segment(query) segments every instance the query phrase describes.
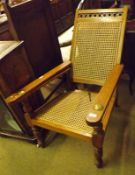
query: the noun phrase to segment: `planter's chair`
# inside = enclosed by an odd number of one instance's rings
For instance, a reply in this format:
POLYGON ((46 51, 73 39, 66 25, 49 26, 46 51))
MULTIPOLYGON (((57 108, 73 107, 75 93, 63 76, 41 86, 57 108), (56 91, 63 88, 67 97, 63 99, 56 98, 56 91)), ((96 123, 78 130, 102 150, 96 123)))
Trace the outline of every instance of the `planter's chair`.
POLYGON ((102 167, 103 163, 102 158, 102 152, 103 142, 111 112, 115 101, 116 93, 116 86, 119 78, 122 71, 123 67, 120 63, 125 27, 127 12, 127 8, 121 8, 117 9, 84 10, 77 10, 75 21, 75 25, 71 55, 71 61, 63 63, 37 79, 26 86, 6 99, 7 103, 12 104, 18 102, 22 103, 23 108, 25 112, 25 116, 30 126, 31 126, 39 146, 43 146, 43 141, 41 133, 42 128, 48 129, 53 131, 82 139, 89 142, 91 140, 94 147, 98 167, 102 167), (55 98, 51 101, 48 102, 39 109, 33 112, 27 98, 29 95, 57 77, 62 76, 63 74, 66 78, 66 89, 55 98), (84 84, 84 86, 80 88, 80 84, 84 84), (100 90, 97 88, 101 86, 100 90), (92 88, 94 92, 90 91, 92 88))

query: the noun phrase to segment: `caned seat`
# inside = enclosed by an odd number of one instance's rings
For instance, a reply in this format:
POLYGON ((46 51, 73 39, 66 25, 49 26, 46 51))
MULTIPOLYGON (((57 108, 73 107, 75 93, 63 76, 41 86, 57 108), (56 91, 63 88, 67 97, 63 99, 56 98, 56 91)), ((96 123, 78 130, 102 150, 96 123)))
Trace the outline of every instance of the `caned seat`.
POLYGON ((71 133, 70 134, 74 132, 75 133, 79 136, 81 137, 82 135, 88 139, 89 141, 89 136, 90 138, 93 131, 93 128, 87 125, 86 121, 85 120, 86 117, 89 112, 89 108, 94 101, 95 97, 96 97, 96 93, 91 93, 89 97, 88 91, 76 90, 64 94, 54 100, 53 103, 49 103, 44 110, 39 111, 36 116, 33 122, 42 122, 46 123, 46 127, 49 127, 49 125, 57 130, 57 125, 62 128, 62 127, 65 128, 63 132, 64 132, 65 134, 66 130, 71 133))
POLYGON ((103 167, 103 162, 102 158, 103 152, 103 144, 104 138, 116 97, 117 84, 124 66, 120 64, 125 28, 127 13, 127 9, 125 6, 124 8, 114 9, 83 10, 77 10, 75 19, 75 23, 70 61, 61 64, 42 76, 40 77, 6 99, 7 103, 11 105, 17 102, 22 103, 26 119, 31 127, 36 138, 39 146, 43 146, 42 128, 64 134, 83 139, 89 142, 92 141, 95 151, 95 155, 97 162, 97 167, 103 167), (58 77, 65 82, 64 83, 61 93, 57 94, 55 91, 55 97, 51 100, 45 99, 45 104, 40 107, 39 109, 33 110, 29 104, 27 97, 32 93, 56 78, 58 77))

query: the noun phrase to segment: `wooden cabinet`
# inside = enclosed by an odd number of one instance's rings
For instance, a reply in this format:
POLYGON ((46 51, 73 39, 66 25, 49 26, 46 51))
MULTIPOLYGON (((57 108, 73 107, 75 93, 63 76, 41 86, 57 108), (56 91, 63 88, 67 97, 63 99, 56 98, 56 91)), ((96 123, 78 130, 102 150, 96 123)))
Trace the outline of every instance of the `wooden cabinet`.
POLYGON ((11 33, 10 35, 9 29, 8 20, 6 14, 4 13, 3 4, 2 6, 2 1, 0 0, 0 41, 7 40, 11 40, 12 38, 11 33))
POLYGON ((132 30, 129 30, 126 32, 125 39, 123 52, 123 56, 122 63, 123 63, 125 67, 124 68, 125 72, 129 75, 129 86, 130 94, 133 94, 133 87, 132 89, 133 82, 135 78, 135 21, 134 22, 134 27, 133 25, 134 29, 133 27, 132 30))
POLYGON ((0 41, 0 89, 2 93, 5 97, 9 95, 26 84, 31 81, 33 77, 33 72, 32 74, 31 68, 26 58, 25 52, 22 45, 23 45, 23 43, 18 41, 0 41))
POLYGON ((50 1, 51 5, 51 8, 53 19, 54 20, 57 31, 57 33, 58 35, 65 31, 68 28, 72 25, 73 25, 74 19, 74 5, 73 0, 52 0, 50 1))
MULTIPOLYGON (((24 40, 24 43, 17 41, 0 41, 0 89, 3 99, 20 88, 25 85, 36 77, 38 77, 62 62, 61 54, 58 42, 57 33, 56 35, 55 27, 51 15, 49 0, 40 0, 28 1, 26 0, 25 2, 17 5, 9 5, 6 0, 5 6, 5 10, 8 17, 8 21, 10 25, 10 31, 12 35, 14 40, 24 40)), ((24 117, 24 114, 22 110, 22 105, 18 104, 10 106, 10 107, 14 114, 16 120, 23 132, 23 133, 31 136, 32 134, 31 130, 28 125, 24 117)), ((37 106, 42 103, 43 98, 39 90, 38 92, 30 97, 29 100, 33 108, 37 106)))
POLYGON ((125 71, 129 76, 129 86, 130 94, 133 94, 133 87, 132 89, 133 82, 135 78, 135 1, 133 0, 123 0, 120 2, 124 5, 128 5, 129 7, 128 18, 126 26, 126 32, 124 45, 123 54, 123 58, 122 62, 124 63, 125 67, 125 71))
POLYGON ((135 1, 133 0, 119 0, 121 5, 127 5, 129 7, 128 12, 128 19, 134 19, 135 17, 135 1))
POLYGON ((123 55, 123 62, 125 66, 125 71, 130 75, 134 75, 135 77, 135 30, 131 30, 133 31, 127 31, 125 38, 125 41, 123 55))
POLYGON ((62 62, 62 59, 57 36, 54 24, 52 18, 49 0, 35 0, 31 1, 27 0, 23 2, 25 3, 21 3, 17 5, 11 5, 7 3, 5 3, 5 10, 8 16, 11 32, 15 40, 24 40, 24 43, 25 47, 28 57, 28 59, 32 67, 34 73, 36 77, 38 77, 51 69, 62 62))
POLYGON ((13 39, 9 31, 9 27, 7 18, 6 14, 1 14, 0 17, 0 41, 7 40, 9 40, 13 39))
POLYGON ((94 9, 102 7, 101 6, 101 0, 95 0, 97 1, 93 0, 86 0, 84 3, 83 8, 86 9, 94 9))
MULTIPOLYGON (((1 97, 3 100, 3 102, 5 97, 6 97, 31 81, 34 79, 34 75, 30 65, 29 64, 23 45, 23 42, 17 41, 0 41, 0 93, 1 97)), ((13 117, 18 124, 24 134, 31 135, 31 131, 25 120, 22 110, 21 106, 19 104, 15 104, 17 105, 9 106, 8 107, 13 115, 13 117)), ((7 132, 6 135, 8 135, 7 132)))

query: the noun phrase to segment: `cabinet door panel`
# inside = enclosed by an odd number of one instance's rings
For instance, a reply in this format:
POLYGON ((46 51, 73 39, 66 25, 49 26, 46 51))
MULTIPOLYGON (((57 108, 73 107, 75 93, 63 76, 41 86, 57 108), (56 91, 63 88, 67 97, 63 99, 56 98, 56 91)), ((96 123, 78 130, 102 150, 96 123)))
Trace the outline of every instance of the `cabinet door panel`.
POLYGON ((9 22, 12 27, 11 31, 14 37, 14 39, 24 40, 24 43, 25 47, 28 57, 30 63, 31 63, 34 73, 37 77, 41 75, 54 67, 62 62, 61 54, 55 29, 54 23, 53 23, 49 0, 32 0, 30 1, 25 1, 25 3, 19 4, 16 6, 11 6, 11 7, 7 4, 5 4, 5 8, 7 13, 9 17, 9 22))

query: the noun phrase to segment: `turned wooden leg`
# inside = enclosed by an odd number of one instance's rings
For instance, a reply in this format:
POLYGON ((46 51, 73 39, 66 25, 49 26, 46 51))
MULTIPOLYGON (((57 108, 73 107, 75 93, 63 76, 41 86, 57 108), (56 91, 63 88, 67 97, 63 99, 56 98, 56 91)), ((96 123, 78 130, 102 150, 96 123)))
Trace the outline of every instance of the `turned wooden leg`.
POLYGON ((102 130, 102 126, 93 127, 95 128, 95 130, 93 136, 92 141, 94 148, 94 152, 96 161, 96 165, 98 168, 102 168, 103 166, 103 158, 102 160, 103 154, 103 147, 104 135, 104 131, 102 130))
POLYGON ((103 152, 103 148, 100 148, 94 147, 94 151, 96 162, 97 169, 98 168, 102 168, 103 166, 103 158, 102 160, 103 152))
POLYGON ((41 130, 40 128, 36 126, 32 126, 32 128, 33 134, 37 140, 37 147, 44 147, 44 144, 41 130))

